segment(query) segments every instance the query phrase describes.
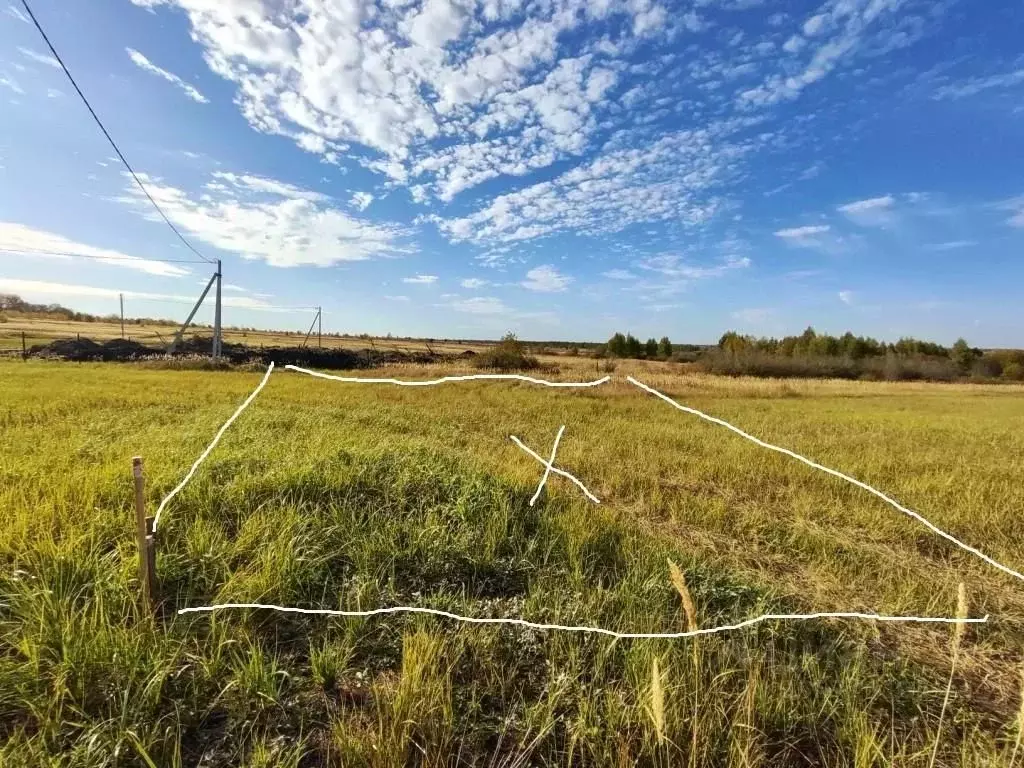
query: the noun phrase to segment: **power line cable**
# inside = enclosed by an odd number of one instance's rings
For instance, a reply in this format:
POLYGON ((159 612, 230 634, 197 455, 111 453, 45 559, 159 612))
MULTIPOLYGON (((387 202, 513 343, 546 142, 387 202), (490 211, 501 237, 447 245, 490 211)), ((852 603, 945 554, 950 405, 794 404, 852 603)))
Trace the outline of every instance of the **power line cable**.
POLYGON ((206 257, 189 242, 175 226, 149 192, 125 157, 82 91, 48 37, 34 14, 27 0, 22 0, 22 4, 34 25, 96 123, 110 144, 141 190, 169 227, 186 247, 206 262, 213 265, 214 261, 206 257))

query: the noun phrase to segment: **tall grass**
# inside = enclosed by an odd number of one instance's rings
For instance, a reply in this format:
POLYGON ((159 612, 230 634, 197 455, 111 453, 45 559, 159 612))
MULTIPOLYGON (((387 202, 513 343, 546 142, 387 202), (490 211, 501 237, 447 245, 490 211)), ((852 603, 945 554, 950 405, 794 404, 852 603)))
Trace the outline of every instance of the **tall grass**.
MULTIPOLYGON (((1023 639, 1012 621, 979 626, 954 668, 969 683, 943 707, 928 693, 951 675, 945 635, 930 628, 839 623, 774 623, 696 641, 636 641, 455 623, 409 614, 361 620, 245 611, 179 616, 176 608, 230 600, 341 608, 421 604, 476 616, 512 616, 645 632, 713 626, 766 612, 846 608, 942 614, 935 585, 971 579, 973 611, 1003 615, 1023 608, 1016 585, 935 543, 908 523, 846 489, 665 411, 621 384, 581 394, 478 384, 421 392, 326 385, 277 372, 162 518, 158 570, 161 604, 155 619, 139 609, 132 527, 130 456, 145 456, 151 505, 176 483, 219 426, 257 382, 257 374, 16 363, 0 368, 0 764, 23 766, 216 765, 865 765, 950 765, 1011 764, 1017 757, 1000 739, 1018 707, 1016 671, 1007 666, 1005 650, 1023 639), (597 507, 557 476, 536 506, 528 505, 540 468, 507 442, 508 433, 537 443, 568 423, 558 460, 603 498, 597 507)), ((993 554, 1014 563, 1017 508, 1024 499, 1007 460, 1024 445, 1014 425, 1024 411, 1015 396, 881 390, 857 398, 819 384, 796 397, 767 399, 738 381, 732 393, 668 379, 669 393, 889 489, 968 538, 983 537, 993 554)))

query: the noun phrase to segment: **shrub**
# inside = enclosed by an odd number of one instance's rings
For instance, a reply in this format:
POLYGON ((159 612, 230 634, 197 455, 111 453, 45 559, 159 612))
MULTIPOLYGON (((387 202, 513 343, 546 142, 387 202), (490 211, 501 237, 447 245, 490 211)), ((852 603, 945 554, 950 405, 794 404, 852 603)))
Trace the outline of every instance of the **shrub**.
POLYGON ((507 333, 498 344, 488 348, 474 358, 473 365, 477 368, 507 371, 512 370, 531 370, 540 367, 537 359, 527 354, 524 345, 511 333, 507 333))
POLYGON ((1015 381, 1024 381, 1024 365, 1017 362, 1010 362, 1004 366, 1002 373, 1003 378, 1015 381))

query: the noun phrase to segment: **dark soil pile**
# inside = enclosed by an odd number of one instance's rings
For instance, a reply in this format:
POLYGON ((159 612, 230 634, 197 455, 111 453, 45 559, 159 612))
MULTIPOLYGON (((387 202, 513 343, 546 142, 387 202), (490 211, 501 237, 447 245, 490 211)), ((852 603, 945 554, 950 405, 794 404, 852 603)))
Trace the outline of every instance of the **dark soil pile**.
MULTIPOLYGON (((441 361, 445 356, 425 352, 405 353, 394 351, 331 349, 308 347, 267 347, 253 348, 238 344, 224 343, 222 347, 222 357, 231 364, 260 363, 265 365, 273 362, 277 365, 291 364, 296 366, 332 369, 363 369, 398 363, 427 363, 441 361)), ((47 344, 33 346, 29 351, 29 356, 74 361, 127 361, 173 357, 205 357, 211 354, 212 338, 193 338, 183 341, 171 355, 163 348, 146 346, 138 342, 121 339, 112 339, 101 344, 87 338, 56 340, 47 344)))

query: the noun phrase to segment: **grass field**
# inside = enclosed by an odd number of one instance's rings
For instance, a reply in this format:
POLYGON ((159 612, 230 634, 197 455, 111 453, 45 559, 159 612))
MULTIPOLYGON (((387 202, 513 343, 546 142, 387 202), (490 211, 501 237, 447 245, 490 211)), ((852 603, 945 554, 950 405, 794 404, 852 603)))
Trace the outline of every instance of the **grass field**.
MULTIPOLYGON (((610 384, 587 390, 554 390, 520 383, 466 383, 417 388, 340 384, 279 370, 161 518, 158 572, 162 603, 155 620, 138 607, 130 458, 145 456, 150 509, 183 477, 219 427, 260 380, 259 371, 169 371, 143 365, 0 362, 0 764, 16 766, 331 765, 1018 766, 1024 585, 977 560, 865 492, 668 406, 624 381, 628 373, 681 401, 876 486, 1017 571, 1024 567, 1020 512, 1024 505, 1024 387, 748 380, 688 376, 661 364, 620 363, 610 384), (176 609, 218 602, 261 602, 315 608, 433 607, 467 615, 595 625, 622 631, 682 631, 689 622, 669 574, 669 558, 682 569, 702 628, 771 612, 851 611, 955 616, 958 583, 964 582, 971 616, 991 615, 990 622, 966 627, 948 695, 954 632, 947 626, 844 621, 774 622, 695 640, 632 640, 461 623, 409 614, 357 619, 288 615, 256 610, 178 616, 176 609), (580 478, 603 502, 595 506, 571 483, 553 475, 535 507, 528 504, 544 468, 509 442, 512 433, 545 457, 562 424, 567 425, 555 462, 580 478)), ((365 375, 423 378, 466 371, 436 367, 385 368, 365 375)), ((592 378, 593 361, 565 361, 558 379, 592 378)))
MULTIPOLYGON (((365 337, 324 335, 319 340, 315 331, 307 341, 305 332, 249 330, 225 328, 223 334, 224 342, 252 346, 297 346, 304 343, 326 348, 391 350, 405 352, 433 352, 457 354, 469 349, 476 351, 482 348, 481 344, 455 341, 442 341, 428 342, 422 339, 369 338, 365 337)), ((0 323, 0 353, 22 351, 22 333, 27 347, 49 343, 58 339, 73 339, 79 336, 101 342, 122 337, 121 324, 112 322, 81 322, 10 313, 6 320, 0 323)), ((165 323, 138 323, 126 321, 124 337, 151 346, 160 346, 171 341, 180 325, 165 323)), ((190 327, 183 336, 187 339, 196 336, 211 338, 212 330, 207 327, 190 327)))

